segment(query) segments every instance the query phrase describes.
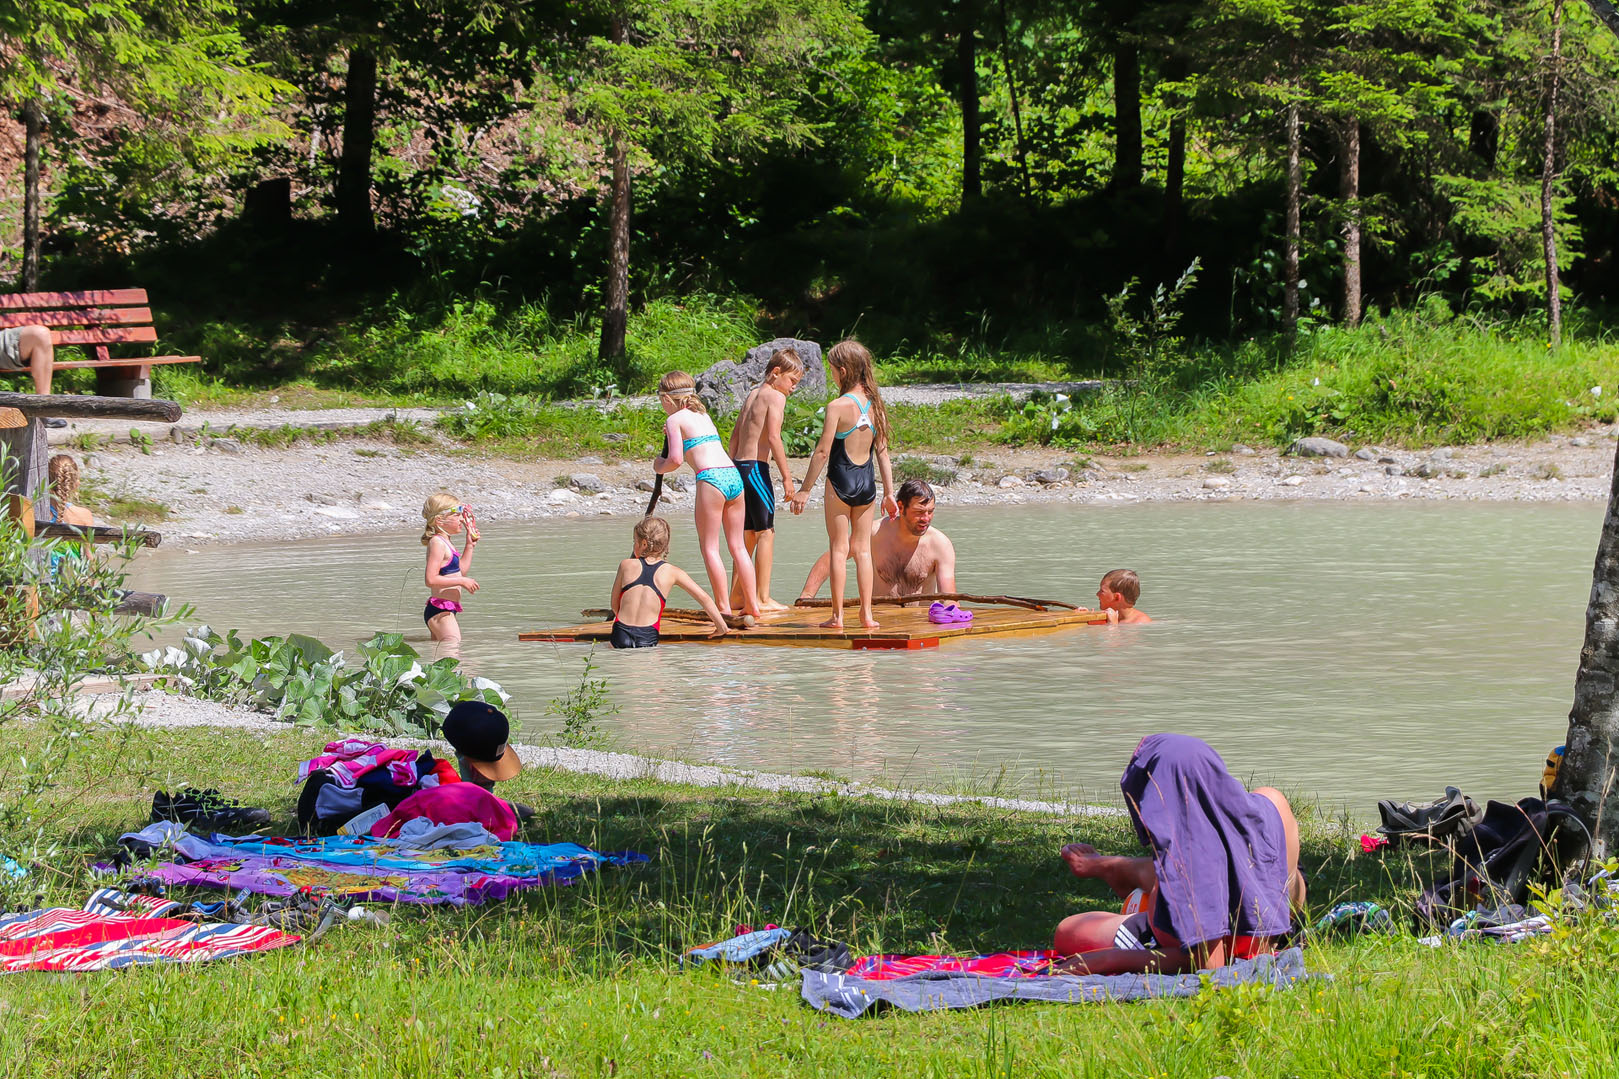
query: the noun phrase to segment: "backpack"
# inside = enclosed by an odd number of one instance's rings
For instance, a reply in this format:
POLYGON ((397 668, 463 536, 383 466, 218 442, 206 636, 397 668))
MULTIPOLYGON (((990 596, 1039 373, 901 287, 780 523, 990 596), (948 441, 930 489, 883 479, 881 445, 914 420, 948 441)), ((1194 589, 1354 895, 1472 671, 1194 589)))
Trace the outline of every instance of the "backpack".
POLYGON ((1416 905, 1417 926, 1446 923, 1462 912, 1480 907, 1497 908, 1511 904, 1528 907, 1537 884, 1547 890, 1561 886, 1570 875, 1585 877, 1593 845, 1591 834, 1581 818, 1565 803, 1530 797, 1515 803, 1488 801, 1481 819, 1459 835, 1454 844, 1455 859, 1449 876, 1423 892, 1416 905))

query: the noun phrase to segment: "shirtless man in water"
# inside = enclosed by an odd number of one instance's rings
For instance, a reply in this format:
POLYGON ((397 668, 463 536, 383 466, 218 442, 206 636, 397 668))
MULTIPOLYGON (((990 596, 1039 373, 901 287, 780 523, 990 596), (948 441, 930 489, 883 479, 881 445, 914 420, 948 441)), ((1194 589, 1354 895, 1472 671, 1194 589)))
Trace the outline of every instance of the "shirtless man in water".
MULTIPOLYGON (((876 580, 874 594, 880 596, 903 596, 938 592, 955 593, 955 553, 951 541, 931 525, 936 503, 933 489, 924 481, 912 478, 901 485, 898 493, 899 517, 881 518, 873 532, 872 557, 876 580)), ((824 552, 812 568, 801 592, 801 599, 813 598, 829 577, 829 555, 824 552)))

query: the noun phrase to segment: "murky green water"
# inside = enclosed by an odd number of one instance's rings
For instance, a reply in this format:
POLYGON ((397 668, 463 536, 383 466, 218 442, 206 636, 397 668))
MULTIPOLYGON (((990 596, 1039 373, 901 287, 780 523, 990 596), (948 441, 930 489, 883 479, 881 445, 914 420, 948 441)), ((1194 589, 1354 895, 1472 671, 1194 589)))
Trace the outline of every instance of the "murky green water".
MULTIPOLYGON (((1546 749, 1562 739, 1583 626, 1600 506, 1302 503, 991 509, 942 507, 937 522, 957 543, 961 588, 1090 601, 1102 571, 1123 565, 1140 570, 1153 626, 1078 630, 1029 639, 967 641, 917 653, 856 653, 824 649, 674 647, 594 656, 621 712, 609 725, 629 749, 778 770, 824 770, 838 775, 937 784, 948 775, 997 776, 1020 790, 1068 795, 1110 790, 1138 738, 1168 728, 1208 738, 1237 773, 1369 812, 1377 797, 1436 797, 1449 782, 1478 797, 1532 793, 1546 749)), ((424 649, 422 549, 411 535, 148 552, 138 564, 135 585, 191 601, 201 620, 259 635, 298 631, 347 647, 375 630, 403 630, 424 649)), ((588 646, 517 643, 518 630, 575 622, 580 608, 606 605, 613 567, 630 544, 627 519, 488 524, 472 571, 483 586, 462 617, 467 664, 511 690, 519 719, 533 732, 551 725, 544 704, 577 683, 588 646)), ((825 539, 819 516, 787 520, 778 542, 778 598, 791 598, 825 539)), ((702 576, 688 520, 676 519, 675 561, 702 576)))

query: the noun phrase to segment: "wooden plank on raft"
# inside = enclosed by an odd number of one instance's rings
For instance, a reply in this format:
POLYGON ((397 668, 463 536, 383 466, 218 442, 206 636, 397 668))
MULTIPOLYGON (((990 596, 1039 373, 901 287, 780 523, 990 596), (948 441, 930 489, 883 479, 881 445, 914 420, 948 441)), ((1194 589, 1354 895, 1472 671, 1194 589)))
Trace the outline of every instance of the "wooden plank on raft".
POLYGON ((24 310, 59 307, 81 307, 107 305, 144 305, 148 303, 146 289, 130 289, 98 290, 0 294, 0 310, 24 310))
MULTIPOLYGON (((730 632, 720 639, 711 637, 711 624, 701 612, 672 609, 665 610, 660 635, 661 644, 696 643, 909 651, 938 647, 943 641, 968 637, 1019 636, 1048 633, 1076 626, 1106 624, 1105 612, 1048 608, 1053 601, 1034 601, 1043 604, 1039 608, 999 606, 976 607, 970 623, 935 624, 929 621, 927 607, 885 606, 878 611, 879 629, 865 629, 847 614, 843 630, 822 628, 818 623, 825 620, 825 610, 798 607, 768 614, 754 628, 730 632)), ((602 642, 610 638, 613 623, 605 620, 550 630, 519 633, 519 641, 570 642, 602 642)))

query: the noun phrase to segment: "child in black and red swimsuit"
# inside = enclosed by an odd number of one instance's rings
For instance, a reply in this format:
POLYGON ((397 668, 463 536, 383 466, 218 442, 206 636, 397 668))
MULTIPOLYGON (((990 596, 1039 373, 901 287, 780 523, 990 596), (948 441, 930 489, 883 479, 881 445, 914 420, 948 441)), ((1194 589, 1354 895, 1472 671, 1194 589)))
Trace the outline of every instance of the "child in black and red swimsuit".
POLYGON ((422 512, 425 522, 421 543, 427 547, 425 581, 430 594, 422 615, 432 640, 442 642, 459 642, 461 636, 456 615, 462 611, 461 592, 474 593, 480 586, 467 573, 479 536, 474 515, 453 496, 441 493, 428 497, 422 512), (456 551, 449 537, 464 533, 466 538, 461 553, 456 551))
POLYGON ((648 516, 638 523, 634 531, 633 557, 621 561, 612 589, 610 603, 615 615, 610 642, 615 649, 655 647, 658 643, 661 619, 669 589, 678 586, 690 594, 715 624, 714 637, 724 636, 728 628, 715 601, 683 571, 666 560, 670 537, 670 525, 662 517, 648 516))

